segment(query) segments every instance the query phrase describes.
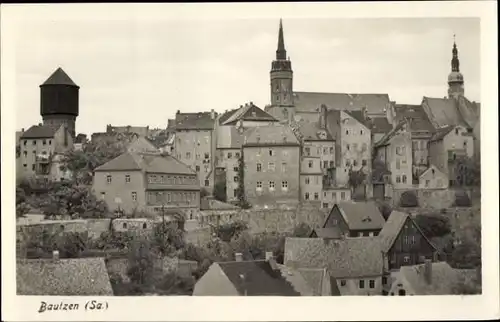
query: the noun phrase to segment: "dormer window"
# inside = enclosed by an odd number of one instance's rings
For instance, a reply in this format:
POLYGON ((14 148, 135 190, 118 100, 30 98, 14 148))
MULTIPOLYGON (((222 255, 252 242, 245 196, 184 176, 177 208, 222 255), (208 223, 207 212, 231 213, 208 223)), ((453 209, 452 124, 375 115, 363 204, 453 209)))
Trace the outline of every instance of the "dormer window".
POLYGON ((459 134, 459 130, 457 127, 455 130, 455 134, 458 135, 459 134))

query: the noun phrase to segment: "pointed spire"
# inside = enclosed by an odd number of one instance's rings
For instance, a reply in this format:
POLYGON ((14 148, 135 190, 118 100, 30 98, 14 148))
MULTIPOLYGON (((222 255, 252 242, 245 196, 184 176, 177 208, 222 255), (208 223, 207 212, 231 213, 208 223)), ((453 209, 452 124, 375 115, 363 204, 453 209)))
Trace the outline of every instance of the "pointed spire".
POLYGON ((454 40, 452 52, 453 57, 452 58, 451 64, 452 68, 452 72, 459 72, 459 63, 457 45, 456 47, 455 33, 453 36, 454 40))
POLYGON ((276 59, 279 60, 286 60, 286 52, 284 43, 283 28, 282 23, 282 19, 280 18, 279 32, 278 41, 278 47, 276 53, 276 59))

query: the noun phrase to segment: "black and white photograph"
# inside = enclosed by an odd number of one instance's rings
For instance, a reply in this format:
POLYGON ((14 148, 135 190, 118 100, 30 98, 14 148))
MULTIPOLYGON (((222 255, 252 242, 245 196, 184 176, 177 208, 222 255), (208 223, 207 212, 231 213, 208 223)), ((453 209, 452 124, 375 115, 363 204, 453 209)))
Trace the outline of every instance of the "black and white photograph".
POLYGON ((485 247, 485 230, 495 228, 485 220, 498 215, 498 208, 485 207, 486 198, 498 198, 498 174, 489 168, 498 152, 495 132, 486 133, 483 124, 496 115, 499 103, 485 98, 482 54, 485 30, 481 17, 452 15, 359 17, 291 15, 272 9, 261 17, 221 4, 221 16, 202 15, 202 4, 169 4, 141 5, 105 16, 121 5, 86 4, 79 13, 69 5, 50 5, 16 10, 15 30, 2 31, 2 60, 9 59, 9 85, 2 74, 2 97, 9 91, 9 107, 2 98, 2 120, 9 109, 9 127, 2 127, 2 173, 10 172, 7 190, 15 183, 15 212, 2 206, 2 231, 10 230, 9 253, 16 253, 11 282, 17 299, 37 296, 32 314, 49 313, 92 308, 120 310, 117 300, 133 297, 161 299, 165 298, 214 297, 329 297, 334 301, 349 297, 354 304, 359 297, 398 298, 412 296, 452 296, 480 298, 485 292, 485 257, 498 256, 498 239, 485 247), (79 297, 94 298, 94 302, 67 304, 79 297), (3 144, 6 131, 14 143, 3 144), (113 297, 113 303, 98 299, 113 297), (10 149, 8 162, 4 150, 10 149))

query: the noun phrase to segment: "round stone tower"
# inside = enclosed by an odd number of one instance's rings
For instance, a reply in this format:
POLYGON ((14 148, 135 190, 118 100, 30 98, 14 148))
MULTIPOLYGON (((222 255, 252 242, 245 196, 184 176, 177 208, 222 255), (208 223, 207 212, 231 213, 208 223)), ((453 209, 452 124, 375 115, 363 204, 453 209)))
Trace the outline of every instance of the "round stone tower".
POLYGON ((40 110, 44 125, 58 129, 62 125, 66 125, 68 130, 74 139, 75 135, 75 127, 76 119, 79 113, 79 88, 61 68, 58 68, 40 87, 41 92, 40 103, 40 110))

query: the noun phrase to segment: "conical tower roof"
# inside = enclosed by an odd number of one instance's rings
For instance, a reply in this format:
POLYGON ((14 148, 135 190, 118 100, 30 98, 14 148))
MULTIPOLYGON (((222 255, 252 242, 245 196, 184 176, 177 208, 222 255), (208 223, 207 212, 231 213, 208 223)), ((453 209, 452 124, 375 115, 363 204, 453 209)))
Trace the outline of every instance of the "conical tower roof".
POLYGON ((63 69, 59 67, 41 86, 48 85, 65 85, 78 87, 69 76, 65 73, 63 69))

